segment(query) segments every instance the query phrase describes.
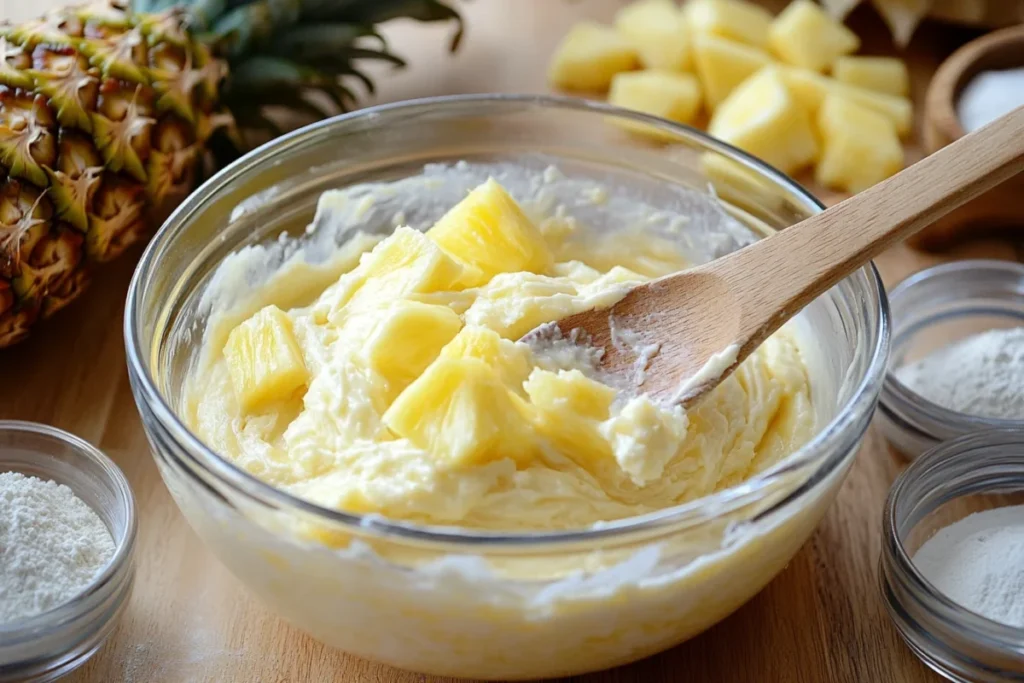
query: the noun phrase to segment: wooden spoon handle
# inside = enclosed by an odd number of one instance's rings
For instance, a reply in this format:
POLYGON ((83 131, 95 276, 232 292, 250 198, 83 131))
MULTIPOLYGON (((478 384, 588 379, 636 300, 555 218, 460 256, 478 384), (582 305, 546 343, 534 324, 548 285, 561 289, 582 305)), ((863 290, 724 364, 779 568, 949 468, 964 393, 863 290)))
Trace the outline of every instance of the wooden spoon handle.
POLYGON ((964 137, 880 183, 816 215, 769 238, 727 256, 709 266, 732 283, 737 299, 743 302, 739 323, 741 339, 748 339, 751 347, 756 346, 808 303, 888 247, 904 239, 931 222, 1024 169, 1024 106, 977 131, 964 137))

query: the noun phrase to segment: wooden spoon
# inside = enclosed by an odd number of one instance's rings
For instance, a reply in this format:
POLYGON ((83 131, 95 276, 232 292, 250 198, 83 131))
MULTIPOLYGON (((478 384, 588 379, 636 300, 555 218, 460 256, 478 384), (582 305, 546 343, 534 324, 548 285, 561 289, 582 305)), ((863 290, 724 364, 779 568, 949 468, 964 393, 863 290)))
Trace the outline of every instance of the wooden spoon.
POLYGON ((656 400, 691 404, 726 378, 761 343, 818 296, 889 247, 1024 168, 1024 106, 976 132, 962 138, 886 180, 810 218, 715 261, 638 286, 612 307, 573 315, 554 323, 565 337, 587 334, 591 345, 603 349, 602 369, 628 382, 637 376, 637 365, 646 365, 641 389, 656 400), (630 345, 623 344, 619 330, 630 330, 630 345))

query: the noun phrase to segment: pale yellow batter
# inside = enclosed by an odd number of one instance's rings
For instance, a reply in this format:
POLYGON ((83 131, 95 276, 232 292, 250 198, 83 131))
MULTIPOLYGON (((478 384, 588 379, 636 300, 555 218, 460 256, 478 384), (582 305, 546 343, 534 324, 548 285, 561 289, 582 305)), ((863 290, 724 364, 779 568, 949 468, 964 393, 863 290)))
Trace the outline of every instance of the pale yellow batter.
POLYGON ((515 341, 536 325, 617 300, 633 284, 685 267, 686 261, 676 242, 649 234, 594 234, 591 239, 578 240, 580 227, 561 221, 533 222, 496 183, 487 183, 425 234, 405 227, 382 241, 360 235, 348 248, 365 255, 311 301, 304 296, 317 280, 310 269, 283 270, 257 297, 259 304, 297 300, 302 306, 262 308, 244 323, 228 316, 210 324, 203 357, 189 378, 185 409, 187 423, 213 449, 273 485, 323 506, 424 523, 507 530, 578 528, 674 506, 740 482, 792 453, 807 441, 815 428, 806 369, 797 343, 785 331, 772 337, 694 410, 656 405, 635 389, 606 387, 582 353, 562 347, 540 349, 515 341))

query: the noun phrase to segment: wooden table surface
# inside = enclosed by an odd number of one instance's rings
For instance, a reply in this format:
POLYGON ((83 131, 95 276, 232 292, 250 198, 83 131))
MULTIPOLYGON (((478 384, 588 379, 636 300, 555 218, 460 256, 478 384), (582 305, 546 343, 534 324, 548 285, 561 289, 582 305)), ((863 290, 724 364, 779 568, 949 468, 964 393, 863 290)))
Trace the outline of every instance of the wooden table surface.
MULTIPOLYGON (((129 387, 122 340, 123 301, 137 251, 121 259, 98 278, 86 297, 56 319, 40 326, 29 342, 0 354, 0 417, 40 421, 72 431, 99 446, 116 460, 133 485, 141 511, 136 588, 126 614, 108 644, 89 663, 66 680, 78 683, 307 682, 427 681, 431 679, 354 658, 324 647, 270 613, 246 593, 200 542, 179 513, 160 480, 143 433, 129 387)), ((816 533, 780 576, 741 610, 706 633, 670 651, 630 666, 578 679, 582 681, 848 682, 869 683, 888 681, 920 683, 939 681, 905 647, 886 616, 876 585, 881 513, 887 490, 903 465, 873 427, 844 486, 816 533)), ((434 94, 481 91, 544 91, 544 63, 566 26, 581 16, 609 19, 620 2, 612 0, 477 0, 462 7, 469 23, 465 46, 454 58, 446 54, 444 29, 398 22, 387 29, 394 49, 410 58, 413 69, 383 78, 379 98, 384 101, 434 94)), ((944 256, 923 255, 900 246, 876 262, 890 286, 917 269, 948 258, 982 255, 1024 261, 1024 244, 992 242, 968 245, 944 256)), ((964 31, 930 27, 917 36, 910 52, 918 102, 931 70, 964 36, 964 31)), ((6 1, 5 16, 17 20, 32 15, 41 4, 6 1)), ((865 12, 862 31, 886 45, 882 26, 865 12)))

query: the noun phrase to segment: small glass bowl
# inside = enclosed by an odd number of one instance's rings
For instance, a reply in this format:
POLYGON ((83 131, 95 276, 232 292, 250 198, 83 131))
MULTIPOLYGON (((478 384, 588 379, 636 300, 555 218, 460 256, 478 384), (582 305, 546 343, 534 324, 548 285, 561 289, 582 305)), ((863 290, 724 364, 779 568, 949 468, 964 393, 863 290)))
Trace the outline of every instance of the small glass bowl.
POLYGON ((116 551, 107 566, 85 590, 68 602, 43 613, 0 624, 0 683, 19 681, 53 681, 82 665, 100 648, 112 631, 130 597, 134 576, 134 552, 137 522, 134 498, 125 476, 108 457, 78 437, 48 426, 18 421, 0 421, 0 472, 13 471, 66 485, 101 518, 112 534, 116 551))
POLYGON ((888 294, 893 324, 892 351, 880 399, 878 414, 882 431, 891 444, 907 457, 913 458, 943 442, 969 433, 996 428, 1024 428, 1024 420, 1006 420, 969 415, 944 408, 912 390, 897 378, 896 372, 900 367, 918 360, 938 348, 984 331, 1024 325, 1024 264, 994 260, 963 260, 926 269, 907 278, 888 294))
POLYGON ((904 640, 924 663, 950 680, 968 683, 1024 682, 1024 630, 992 621, 953 602, 922 576, 911 559, 920 547, 939 530, 977 511, 1024 503, 1024 429, 1003 428, 967 435, 946 443, 916 459, 895 482, 888 497, 884 513, 881 564, 881 588, 889 614, 904 640))

